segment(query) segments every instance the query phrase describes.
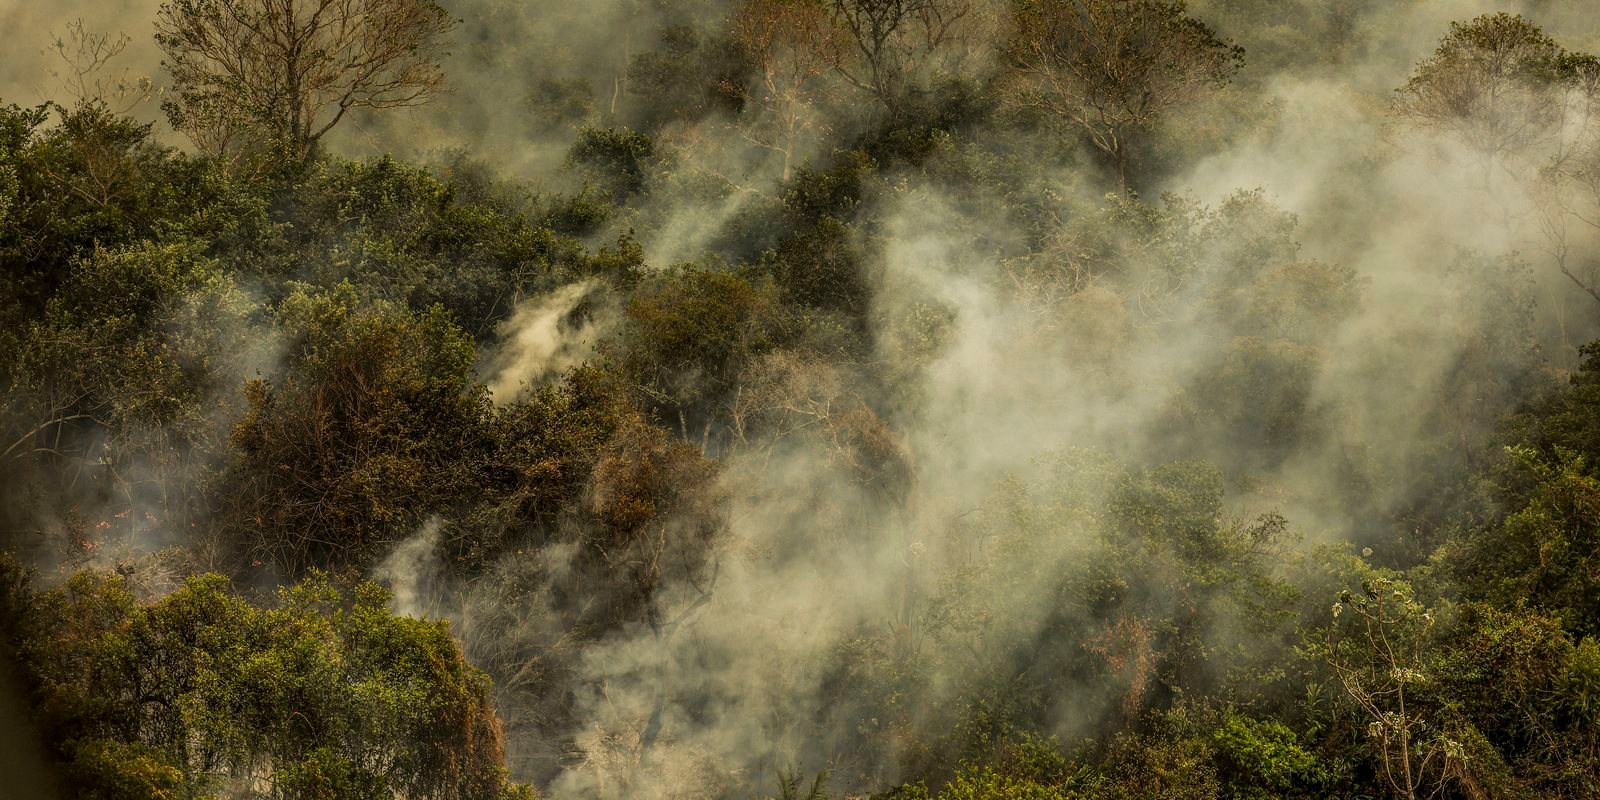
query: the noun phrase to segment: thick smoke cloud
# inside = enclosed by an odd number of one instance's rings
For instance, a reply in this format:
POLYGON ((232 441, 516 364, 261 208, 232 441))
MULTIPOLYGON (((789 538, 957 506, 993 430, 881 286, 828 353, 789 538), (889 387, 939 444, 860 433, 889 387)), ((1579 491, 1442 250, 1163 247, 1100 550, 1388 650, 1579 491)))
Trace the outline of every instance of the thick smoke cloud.
MULTIPOLYGON (((913 376, 894 424, 915 484, 898 500, 860 489, 822 443, 791 444, 779 460, 728 472, 740 495, 717 583, 707 598, 682 586, 684 615, 669 631, 642 630, 599 646, 585 662, 592 691, 582 702, 587 761, 564 772, 552 787, 557 796, 707 796, 796 762, 848 772, 823 732, 867 724, 827 695, 832 656, 863 632, 902 627, 909 638, 925 623, 913 609, 938 579, 984 562, 959 520, 989 511, 991 487, 1008 475, 1028 483, 1050 478, 1063 448, 1088 448, 1142 461, 1182 453, 1228 461, 1227 453, 1176 447, 1163 420, 1170 397, 1135 388, 1200 382, 1227 357, 1231 321, 1206 314, 1170 321, 1131 298, 1096 290, 1078 294, 1048 326, 1020 313, 1003 264, 1008 222, 915 175, 889 176, 871 201, 881 222, 875 288, 881 363, 913 376), (949 321, 935 355, 918 362, 896 345, 906 320, 930 308, 949 321), (1093 353, 1115 339, 1129 340, 1109 376, 1093 353)), ((1362 302, 1323 339, 1305 402, 1330 424, 1276 463, 1253 490, 1234 494, 1232 514, 1281 511, 1314 543, 1361 535, 1372 518, 1411 498, 1424 444, 1442 421, 1428 410, 1488 333, 1511 322, 1519 301, 1545 306, 1580 302, 1559 280, 1527 263, 1476 265, 1470 253, 1532 253, 1540 232, 1525 198, 1484 192, 1463 154, 1445 152, 1392 125, 1387 98, 1448 24, 1500 6, 1461 3, 1376 4, 1348 22, 1347 58, 1249 78, 1264 93, 1273 121, 1172 177, 1162 188, 1212 206, 1251 188, 1288 213, 1298 257, 1346 266, 1362 302), (1370 508, 1331 507, 1319 493, 1351 458, 1372 459, 1393 482, 1376 487, 1370 508)), ((1004 562, 977 591, 995 596, 1012 616, 991 644, 1019 643, 1037 635, 1049 616, 1045 579, 1030 585, 1024 563, 1004 562)), ((1068 737, 1091 732, 1111 699, 1084 685, 1060 711, 1055 730, 1068 737)), ((1064 568, 1089 550, 1085 530, 1026 554, 1064 568)), ((919 702, 932 718, 972 675, 936 674, 919 702)), ((1067 170, 1042 176, 1062 192, 1090 196, 1104 189, 1067 170)), ((1553 34, 1577 45, 1587 34, 1569 14, 1542 15, 1553 34)), ((864 786, 900 777, 876 764, 850 776, 864 786)), ((1246 621, 1222 619, 1213 633, 1220 641, 1239 634, 1246 621)), ((1221 271, 1236 254, 1220 250, 1195 256, 1221 271)), ((1197 4, 1194 11, 1225 29, 1226 9, 1197 4)), ((1488 425, 1465 409, 1457 425, 1488 425)), ((1570 365, 1571 350, 1551 356, 1570 365)))

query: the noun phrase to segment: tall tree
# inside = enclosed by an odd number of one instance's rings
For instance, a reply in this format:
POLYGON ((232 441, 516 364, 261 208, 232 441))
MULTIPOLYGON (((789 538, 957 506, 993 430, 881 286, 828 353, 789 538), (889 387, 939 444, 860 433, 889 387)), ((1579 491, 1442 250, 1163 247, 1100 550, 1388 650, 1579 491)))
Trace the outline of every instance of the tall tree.
POLYGON ((1600 59, 1586 53, 1563 53, 1558 68, 1561 123, 1555 151, 1535 181, 1533 194, 1548 251, 1559 271, 1592 299, 1600 303, 1600 257, 1595 257, 1595 243, 1600 234, 1600 59))
POLYGON ((1318 646, 1350 701, 1367 723, 1367 735, 1383 777, 1393 795, 1401 800, 1437 797, 1458 780, 1472 785, 1464 745, 1450 736, 1448 712, 1418 702, 1429 680, 1427 650, 1434 625, 1433 613, 1417 600, 1409 584, 1360 563, 1356 566, 1362 576, 1360 591, 1343 590, 1332 609, 1335 619, 1347 609, 1352 613, 1347 622, 1330 626, 1327 642, 1318 646))
POLYGON ((1205 90, 1223 87, 1243 65, 1243 49, 1220 37, 1204 23, 1186 15, 1182 0, 1020 0, 1016 9, 1015 31, 1009 49, 1011 72, 1004 96, 1011 107, 1041 111, 1064 127, 1080 129, 1112 161, 1122 188, 1126 190, 1134 137, 1170 109, 1195 99, 1205 90))
POLYGON ((837 50, 836 71, 848 83, 871 94, 894 116, 901 112, 907 89, 913 79, 928 66, 928 61, 949 48, 959 52, 969 24, 977 17, 975 0, 832 0, 832 14, 835 24, 843 31, 847 45, 837 50))
POLYGON ((1481 16, 1467 23, 1454 22, 1432 57, 1419 63, 1409 81, 1397 91, 1396 112, 1414 124, 1449 134, 1483 158, 1486 171, 1499 159, 1521 151, 1554 134, 1562 106, 1554 92, 1563 53, 1560 47, 1537 26, 1522 17, 1501 13, 1481 16))
POLYGON ((1484 189, 1498 196, 1497 174, 1511 177, 1533 202, 1543 239, 1541 246, 1563 276, 1593 299, 1600 302, 1600 262, 1588 255, 1600 230, 1600 60, 1586 54, 1567 51, 1532 22, 1518 15, 1502 13, 1480 16, 1468 22, 1453 22, 1432 57, 1419 63, 1407 83, 1396 91, 1395 112, 1402 120, 1455 141, 1479 160, 1484 189))
POLYGON ((758 146, 782 156, 782 180, 788 182, 797 146, 808 136, 824 133, 827 122, 816 106, 823 99, 828 87, 826 81, 845 41, 822 0, 745 0, 735 10, 731 24, 733 40, 756 68, 751 83, 736 88, 748 106, 759 110, 757 122, 741 128, 741 135, 758 146))
POLYGON ((422 104, 442 89, 443 75, 438 63, 444 36, 458 23, 434 0, 172 0, 161 5, 156 24, 156 40, 165 55, 164 64, 174 78, 175 92, 165 105, 175 127, 191 136, 199 146, 219 156, 252 140, 252 128, 264 127, 272 143, 301 158, 353 108, 384 109, 422 104))

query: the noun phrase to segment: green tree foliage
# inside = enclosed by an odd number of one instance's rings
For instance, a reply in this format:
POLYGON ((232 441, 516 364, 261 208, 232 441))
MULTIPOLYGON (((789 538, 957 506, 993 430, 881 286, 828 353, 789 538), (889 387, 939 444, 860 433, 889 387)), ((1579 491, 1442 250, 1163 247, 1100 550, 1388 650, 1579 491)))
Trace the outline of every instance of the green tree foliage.
POLYGON ((681 436, 690 441, 709 442, 712 420, 722 416, 743 364, 785 340, 787 315, 771 279, 749 272, 688 264, 672 269, 640 284, 626 307, 628 325, 618 354, 647 402, 659 409, 668 420, 678 422, 681 436))
POLYGON ((1396 92, 1398 111, 1421 125, 1442 129, 1460 138, 1464 144, 1490 162, 1516 153, 1553 134, 1560 117, 1560 103, 1554 98, 1564 53, 1553 40, 1525 17, 1503 13, 1480 16, 1469 22, 1454 22, 1433 56, 1419 63, 1410 80, 1396 92))
POLYGON ((56 746, 66 774, 81 796, 102 798, 183 797, 242 791, 273 798, 346 797, 493 798, 526 796, 526 790, 509 783, 501 766, 501 725, 491 709, 487 677, 465 663, 445 624, 397 617, 387 610, 388 593, 369 582, 343 591, 319 574, 279 591, 271 605, 255 606, 229 593, 224 578, 214 575, 196 577, 156 603, 140 603, 118 576, 84 572, 55 589, 25 595, 17 612, 15 646, 31 676, 41 723, 56 746))
POLYGON ((247 346, 239 337, 252 305, 217 264, 180 245, 159 246, 142 244, 115 251, 99 250, 77 265, 66 285, 47 304, 41 319, 31 328, 17 367, 24 378, 14 385, 14 393, 32 392, 49 399, 40 406, 56 413, 82 413, 120 432, 162 427, 178 433, 182 415, 195 415, 227 378, 225 363, 241 355, 247 346))
POLYGON ((1257 720, 1238 714, 1228 714, 1211 736, 1218 766, 1219 778, 1223 785, 1222 795, 1236 798, 1313 797, 1319 791, 1335 782, 1335 773, 1301 739, 1293 729, 1276 720, 1257 720))
POLYGON ((287 351, 280 376, 253 380, 246 387, 247 410, 232 431, 232 456, 215 485, 224 536, 248 558, 295 576, 317 565, 368 566, 432 514, 449 507, 473 482, 471 454, 484 451, 486 402, 483 388, 471 380, 474 351, 470 340, 440 307, 415 315, 384 300, 364 300, 352 285, 342 284, 330 290, 299 289, 285 299, 276 311, 277 330, 287 351))
POLYGON ((624 128, 583 128, 568 155, 568 162, 577 167, 611 196, 614 202, 621 202, 644 190, 646 173, 649 161, 655 154, 654 142, 649 135, 624 128))
MULTIPOLYGON (((1524 407, 1508 420, 1508 439, 1536 449, 1538 454, 1546 458, 1554 458, 1563 450, 1583 456, 1600 453, 1600 420, 1595 413, 1600 407, 1600 345, 1592 343, 1581 349, 1582 360, 1577 369, 1570 375, 1567 386, 1551 392, 1524 407)), ((1506 487, 1512 491, 1529 486, 1525 481, 1508 481, 1506 487)))
MULTIPOLYGON (((193 246, 143 243, 113 251, 96 250, 79 263, 4 360, 4 444, 0 446, 1 469, 20 487, 42 480, 33 490, 55 495, 55 482, 80 470, 82 461, 98 462, 97 479, 89 486, 180 526, 199 510, 197 488, 205 466, 226 446, 223 416, 232 405, 232 390, 242 376, 238 361, 252 355, 247 338, 255 307, 216 263, 195 254, 193 246)), ((14 520, 33 512, 23 507, 14 520)))
POLYGON ((1380 777, 1397 798, 1412 798, 1436 795, 1451 783, 1464 778, 1468 756, 1461 735, 1450 728, 1450 721, 1428 713, 1418 697, 1423 687, 1436 676, 1429 670, 1425 652, 1433 635, 1434 613, 1417 602, 1409 584, 1375 571, 1362 578, 1359 592, 1346 589, 1332 608, 1335 619, 1348 610, 1346 629, 1337 628, 1328 645, 1328 661, 1346 694, 1359 711, 1375 761, 1381 765, 1380 777))
POLYGON ((1585 349, 1586 359, 1566 388, 1555 392, 1513 418, 1507 448, 1491 477, 1503 511, 1441 548, 1436 558, 1460 579, 1470 596, 1503 605, 1525 604, 1557 619, 1575 636, 1591 636, 1599 632, 1594 623, 1599 597, 1590 578, 1600 542, 1600 517, 1596 517, 1594 501, 1600 488, 1592 464, 1597 454, 1594 417, 1600 361, 1593 346, 1585 349))
POLYGON ((1122 190, 1129 189, 1129 169, 1136 159, 1137 141, 1163 113, 1180 104, 1193 101, 1199 92, 1224 85, 1243 65, 1244 49, 1224 40, 1201 21, 1186 15, 1184 2, 1101 0, 1024 0, 1016 5, 1016 32, 1007 49, 1014 75, 1008 98, 1016 107, 1040 112, 1047 124, 1078 131, 1110 160, 1122 190))
POLYGON ((275 291, 287 294, 291 280, 330 288, 345 280, 358 281, 367 292, 420 312, 440 303, 477 339, 490 338, 497 324, 523 299, 593 272, 617 273, 591 261, 581 244, 534 220, 528 201, 478 178, 467 168, 439 174, 387 158, 322 163, 277 192, 272 235, 239 242, 239 256, 253 261, 252 270, 271 280, 275 291))
POLYGON ((0 298, 6 336, 13 336, 71 274, 71 265, 97 246, 112 249, 154 238, 180 239, 187 234, 203 241, 233 228, 252 216, 251 202, 202 161, 186 157, 150 141, 150 126, 115 114, 101 105, 85 104, 69 110, 51 105, 25 109, 13 105, 0 110, 0 244, 0 256, 8 265, 0 298), (61 118, 55 126, 45 127, 53 111, 61 118))

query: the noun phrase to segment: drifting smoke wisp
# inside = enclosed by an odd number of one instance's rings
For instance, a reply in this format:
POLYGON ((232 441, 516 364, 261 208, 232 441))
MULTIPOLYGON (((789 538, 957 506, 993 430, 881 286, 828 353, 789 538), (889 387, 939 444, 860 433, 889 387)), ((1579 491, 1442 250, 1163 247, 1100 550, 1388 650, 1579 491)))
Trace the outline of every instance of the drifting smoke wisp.
POLYGON ((428 520, 417 532, 397 545, 391 553, 373 569, 373 577, 387 586, 392 594, 391 604, 395 613, 420 618, 435 617, 429 604, 436 604, 439 599, 433 586, 439 579, 439 566, 435 557, 441 534, 440 519, 434 518, 428 520))
POLYGON ((485 370, 491 377, 487 386, 498 403, 511 402, 527 391, 581 363, 590 356, 596 343, 606 331, 608 320, 601 312, 593 311, 574 321, 573 314, 594 292, 596 285, 590 281, 559 288, 547 295, 523 301, 498 329, 499 345, 485 356, 485 370))

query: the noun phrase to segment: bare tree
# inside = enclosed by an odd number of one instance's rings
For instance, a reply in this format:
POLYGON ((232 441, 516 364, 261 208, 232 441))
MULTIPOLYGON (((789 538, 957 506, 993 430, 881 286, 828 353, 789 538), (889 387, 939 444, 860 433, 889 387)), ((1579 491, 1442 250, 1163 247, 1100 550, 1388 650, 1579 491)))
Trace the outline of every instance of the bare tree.
POLYGON ((1382 774, 1395 796, 1404 800, 1438 797, 1451 783, 1465 777, 1463 745, 1447 736, 1436 722, 1425 719, 1416 697, 1418 688, 1430 679, 1425 668, 1425 650, 1434 622, 1433 614, 1416 601, 1407 583, 1375 575, 1364 581, 1360 592, 1343 592, 1333 607, 1334 618, 1348 610, 1354 619, 1341 631, 1337 626, 1325 649, 1327 660, 1351 701, 1368 720, 1367 733, 1376 750, 1382 774))
POLYGON ((64 147, 74 156, 72 169, 65 168, 62 162, 47 162, 39 170, 61 190, 104 210, 137 178, 131 154, 140 137, 138 123, 117 118, 127 114, 157 93, 149 77, 135 75, 127 69, 115 70, 110 68, 131 41, 127 35, 92 31, 81 18, 67 24, 64 36, 53 36, 48 50, 59 57, 62 67, 50 71, 73 101, 70 108, 56 104, 65 124, 76 133, 64 140, 64 147))
POLYGON ((758 109, 759 119, 739 129, 746 140, 782 156, 782 180, 789 180, 796 149, 807 136, 826 134, 826 119, 815 107, 825 99, 829 76, 844 44, 842 32, 834 25, 824 0, 745 0, 734 11, 731 24, 732 39, 754 64, 756 72, 750 84, 734 87, 748 105, 758 109))
POLYGON ((165 54, 164 65, 174 78, 175 94, 165 104, 175 126, 189 134, 200 147, 219 153, 261 136, 301 158, 353 108, 383 109, 423 104, 442 89, 443 75, 439 65, 443 36, 457 24, 434 0, 169 0, 158 11, 156 40, 165 54))
POLYGON ((857 394, 849 389, 847 376, 835 365, 787 351, 778 351, 762 357, 741 373, 727 408, 736 450, 750 467, 764 471, 782 446, 802 437, 832 465, 841 466, 852 479, 903 506, 914 478, 910 457, 899 435, 857 394))
POLYGON ((1003 96, 1011 107, 1041 111, 1051 119, 1087 134, 1092 144, 1111 159, 1123 190, 1127 189, 1127 169, 1133 157, 1131 138, 1147 128, 1162 114, 1228 82, 1243 64, 1243 49, 1218 37, 1206 24, 1185 15, 1185 3, 1165 0, 1031 0, 1018 5, 1015 32, 1009 48, 1011 71, 1003 96))
POLYGON ((139 104, 150 98, 154 92, 153 82, 148 77, 132 75, 127 69, 108 74, 106 70, 112 61, 122 54, 131 40, 127 35, 96 32, 87 28, 83 19, 79 18, 67 24, 65 36, 55 36, 49 48, 63 62, 63 71, 52 71, 52 75, 60 80, 77 105, 98 104, 118 114, 126 114, 139 104))
POLYGON ((976 0, 832 0, 833 21, 846 35, 847 46, 837 51, 836 71, 848 83, 871 94, 894 116, 901 112, 906 91, 911 81, 927 70, 931 58, 942 55, 959 56, 967 25, 976 18, 976 0))

